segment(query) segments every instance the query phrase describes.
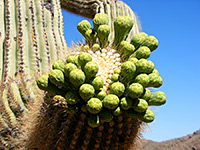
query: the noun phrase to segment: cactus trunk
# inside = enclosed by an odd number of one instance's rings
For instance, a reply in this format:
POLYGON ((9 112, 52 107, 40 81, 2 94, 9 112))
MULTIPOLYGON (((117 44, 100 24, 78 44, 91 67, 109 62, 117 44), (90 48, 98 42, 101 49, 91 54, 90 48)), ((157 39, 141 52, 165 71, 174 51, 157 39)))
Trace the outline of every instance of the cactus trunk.
POLYGON ((0 149, 8 149, 12 148, 19 149, 29 149, 33 148, 42 149, 88 149, 128 149, 135 143, 140 131, 141 122, 136 119, 133 119, 127 116, 119 116, 110 123, 105 123, 97 128, 93 129, 86 125, 87 114, 81 113, 72 115, 64 111, 57 110, 48 103, 49 95, 45 97, 43 93, 37 88, 35 80, 40 75, 49 73, 53 62, 58 59, 63 59, 63 54, 69 52, 64 36, 63 21, 61 7, 69 11, 92 19, 96 13, 102 12, 107 14, 110 20, 108 24, 110 26, 111 32, 108 38, 111 42, 114 41, 114 26, 113 21, 116 17, 124 15, 131 16, 135 23, 127 39, 129 43, 133 35, 139 32, 140 28, 137 18, 131 8, 121 1, 109 0, 89 0, 85 1, 81 0, 3 0, 0 3, 0 79, 1 83, 0 90, 0 149), (70 130, 73 126, 73 130, 70 130))

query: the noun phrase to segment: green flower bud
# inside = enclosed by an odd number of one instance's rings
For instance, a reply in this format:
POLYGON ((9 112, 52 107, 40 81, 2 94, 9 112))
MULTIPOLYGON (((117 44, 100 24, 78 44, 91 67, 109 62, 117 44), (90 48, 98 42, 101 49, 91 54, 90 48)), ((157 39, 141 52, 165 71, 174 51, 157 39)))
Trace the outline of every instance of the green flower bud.
POLYGON ((103 89, 104 82, 102 78, 98 76, 94 78, 90 81, 91 85, 96 89, 94 90, 98 90, 96 91, 100 90, 102 87, 103 89))
POLYGON ((82 66, 83 66, 88 62, 92 61, 92 56, 90 54, 86 52, 83 52, 79 55, 78 60, 79 64, 82 66))
POLYGON ((128 78, 132 78, 135 74, 136 70, 136 67, 134 63, 130 61, 125 61, 127 62, 122 63, 121 67, 121 71, 122 75, 128 78))
POLYGON ((87 62, 84 67, 83 70, 87 78, 91 78, 95 76, 98 72, 99 68, 97 63, 95 62, 87 62))
POLYGON ((90 115, 88 119, 88 125, 93 128, 95 128, 99 126, 100 124, 100 120, 98 115, 90 115))
POLYGON ((154 73, 158 75, 159 77, 159 73, 158 70, 154 68, 153 72, 151 73, 154 73))
POLYGON ((140 98, 145 100, 148 101, 150 99, 151 95, 151 91, 149 89, 145 88, 143 94, 140 98))
POLYGON ((163 82, 162 78, 156 74, 154 73, 152 73, 148 75, 149 77, 149 82, 148 87, 158 87, 162 86, 163 82))
POLYGON ((86 31, 85 34, 86 43, 87 43, 91 46, 92 45, 96 42, 96 38, 97 34, 95 31, 94 33, 92 29, 90 29, 86 31))
POLYGON ((142 45, 149 47, 150 50, 153 51, 157 48, 159 43, 158 44, 158 40, 153 36, 147 36, 142 45))
POLYGON ((137 59, 141 59, 142 58, 146 59, 150 57, 151 51, 148 47, 144 46, 142 46, 138 48, 130 57, 136 57, 137 59))
POLYGON ((136 115, 139 120, 144 121, 142 122, 150 123, 155 119, 155 115, 153 111, 149 109, 148 108, 145 112, 141 113, 137 113, 136 115))
POLYGON ((84 44, 83 49, 87 51, 88 50, 90 49, 89 45, 85 45, 84 44))
POLYGON ((106 122, 110 122, 114 117, 110 111, 106 110, 102 110, 99 115, 100 119, 106 122))
POLYGON ((142 85, 138 83, 132 83, 128 88, 128 96, 130 96, 132 98, 140 98, 138 97, 142 96, 144 90, 142 85))
POLYGON ((127 97, 123 97, 120 102, 120 106, 122 109, 127 110, 131 108, 133 103, 133 100, 131 98, 127 97))
POLYGON ((119 99, 116 95, 112 94, 107 95, 103 100, 103 104, 104 106, 105 107, 109 109, 115 109, 119 104, 119 99))
POLYGON ((49 77, 45 75, 40 76, 37 80, 37 86, 42 90, 44 90, 49 92, 53 94, 58 94, 63 95, 63 91, 58 88, 49 81, 49 77))
POLYGON ((154 65, 152 61, 146 61, 148 60, 141 58, 143 59, 138 60, 137 64, 136 62, 137 73, 148 73, 146 74, 152 73, 152 72, 154 69, 154 65))
POLYGON ((141 46, 142 46, 142 45, 147 37, 148 35, 146 33, 142 32, 139 33, 134 35, 131 41, 131 45, 132 43, 134 45, 136 49, 141 46))
POLYGON ((94 18, 93 21, 93 23, 94 29, 98 30, 98 27, 101 25, 108 25, 109 20, 107 15, 103 13, 97 13, 94 18))
POLYGON ((76 56, 72 55, 71 55, 67 57, 66 61, 67 63, 71 63, 75 64, 76 58, 76 56))
POLYGON ((98 99, 102 100, 106 97, 107 93, 102 89, 101 91, 96 94, 96 96, 98 99))
POLYGON ((84 20, 80 22, 77 26, 78 31, 84 36, 86 31, 89 29, 91 29, 91 24, 86 20, 84 20))
POLYGON ((103 106, 101 100, 100 100, 97 98, 91 98, 87 103, 86 107, 89 112, 93 114, 95 114, 99 113, 102 109, 103 106))
POLYGON ((118 48, 125 58, 128 58, 135 50, 135 49, 134 45, 133 45, 126 41, 122 41, 119 46, 119 48, 118 48))
POLYGON ((115 82, 119 81, 120 75, 118 74, 113 74, 111 78, 112 81, 115 82))
POLYGON ((67 92, 67 94, 65 96, 65 100, 66 98, 67 103, 72 104, 72 105, 77 103, 81 100, 80 99, 77 94, 71 91, 67 92))
POLYGON ((149 106, 160 106, 166 103, 166 96, 164 92, 159 91, 154 93, 153 93, 150 98, 148 102, 149 106))
POLYGON ((76 69, 72 70, 69 74, 69 79, 72 84, 77 88, 82 84, 85 82, 85 76, 84 72, 79 69, 76 69))
POLYGON ((108 45, 108 37, 110 33, 110 27, 107 25, 101 25, 98 27, 97 34, 97 35, 99 39, 101 46, 102 47, 104 48, 105 47, 108 45))
POLYGON ((135 64, 135 66, 138 60, 137 58, 133 57, 132 56, 131 58, 132 54, 129 59, 127 60, 133 62, 135 64))
POLYGON ((122 112, 121 108, 119 107, 117 107, 117 108, 113 110, 113 115, 115 116, 119 116, 122 112))
POLYGON ((125 88, 124 84, 123 84, 119 82, 114 82, 110 87, 110 94, 113 94, 118 96, 118 97, 122 96, 125 90, 125 88))
POLYGON ((93 51, 96 51, 100 49, 100 45, 96 43, 96 45, 95 43, 92 47, 93 51))
POLYGON ((54 69, 53 71, 52 69, 49 75, 49 78, 50 82, 54 84, 55 85, 59 85, 60 86, 64 85, 65 81, 65 79, 64 75, 62 71, 57 69, 54 69))
POLYGON ((116 46, 117 46, 121 43, 119 42, 126 40, 127 37, 129 33, 132 28, 134 23, 132 18, 128 16, 119 16, 115 19, 114 23, 114 27, 115 35, 113 44, 116 46))
POLYGON ((79 93, 83 100, 86 101, 93 97, 95 94, 95 90, 93 86, 89 84, 84 84, 82 85, 81 85, 79 89, 79 93))
POLYGON ((53 69, 57 69, 62 71, 63 73, 64 71, 64 67, 65 67, 64 63, 60 60, 56 60, 53 64, 52 67, 53 65, 53 69))
POLYGON ((148 86, 149 82, 149 76, 146 74, 141 74, 137 75, 134 81, 136 83, 140 83, 144 88, 148 86))
POLYGON ((77 69, 77 66, 75 64, 71 63, 67 63, 64 67, 64 73, 66 77, 69 77, 70 72, 75 69, 77 69))
POLYGON ((148 106, 148 104, 146 100, 142 99, 134 99, 133 106, 134 110, 138 112, 145 112, 147 110, 148 106))
POLYGON ((115 69, 114 72, 114 74, 120 74, 121 72, 121 70, 119 69, 115 69))

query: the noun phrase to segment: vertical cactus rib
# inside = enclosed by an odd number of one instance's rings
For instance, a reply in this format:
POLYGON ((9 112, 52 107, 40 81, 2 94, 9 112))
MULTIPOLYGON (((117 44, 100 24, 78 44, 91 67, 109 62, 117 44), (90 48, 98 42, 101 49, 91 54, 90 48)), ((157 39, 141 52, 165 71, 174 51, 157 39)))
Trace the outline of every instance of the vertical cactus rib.
POLYGON ((36 21, 36 32, 38 36, 38 41, 39 57, 41 69, 41 74, 48 74, 46 73, 50 70, 48 69, 50 66, 50 53, 49 44, 47 38, 46 30, 46 26, 44 14, 44 2, 41 0, 34 0, 35 7, 36 21))
POLYGON ((2 93, 1 100, 3 104, 4 109, 6 113, 6 114, 8 117, 10 124, 14 125, 15 124, 17 123, 16 117, 12 110, 11 109, 8 102, 8 89, 4 89, 4 91, 2 93))
POLYGON ((29 66, 31 76, 34 72, 40 72, 39 52, 38 46, 38 42, 37 35, 38 37, 36 30, 36 21, 35 17, 36 17, 35 11, 34 2, 33 0, 28 0, 30 1, 25 1, 26 5, 25 10, 26 8, 26 14, 25 18, 27 30, 27 36, 29 40, 28 39, 28 44, 29 62, 29 66))
POLYGON ((17 16, 17 30, 18 34, 17 39, 17 64, 19 64, 19 68, 16 70, 19 70, 19 72, 22 72, 30 76, 29 55, 28 42, 27 27, 25 19, 26 17, 26 6, 25 1, 21 0, 16 0, 17 16))
POLYGON ((3 53, 4 45, 3 47, 4 42, 5 32, 5 24, 4 19, 5 21, 4 15, 5 17, 4 11, 5 13, 4 6, 4 1, 0 1, 0 21, 1 19, 0 28, 0 80, 2 79, 3 65, 3 55, 4 51, 3 53))
POLYGON ((16 72, 16 60, 15 62, 16 54, 15 52, 16 48, 16 40, 15 42, 16 36, 16 29, 15 12, 15 5, 14 0, 5 0, 5 25, 6 23, 5 29, 5 33, 4 48, 3 65, 3 77, 2 77, 4 82, 7 82, 8 80, 8 76, 13 77, 15 72, 16 72))
POLYGON ((56 60, 58 55, 58 51, 56 50, 58 50, 57 41, 55 37, 54 28, 53 20, 54 14, 54 7, 52 1, 47 1, 45 2, 44 3, 44 11, 45 19, 44 17, 46 28, 46 33, 48 38, 47 39, 49 44, 50 56, 50 63, 51 63, 56 60))

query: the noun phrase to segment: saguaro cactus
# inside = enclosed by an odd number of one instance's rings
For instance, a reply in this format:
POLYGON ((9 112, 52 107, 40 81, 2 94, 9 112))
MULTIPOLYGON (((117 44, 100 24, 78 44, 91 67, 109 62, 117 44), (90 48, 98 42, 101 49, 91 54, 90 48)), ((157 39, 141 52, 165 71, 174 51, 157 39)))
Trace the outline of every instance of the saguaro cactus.
MULTIPOLYGON (((121 44, 112 41, 116 41, 114 21, 118 16, 130 16, 133 20, 134 24, 131 30, 122 40, 134 42, 132 39, 133 35, 139 33, 139 26, 137 18, 129 6, 121 1, 109 0, 72 0, 30 0, 26 1, 20 0, 6 0, 0 2, 0 79, 1 83, 0 90, 0 149, 33 149, 74 149, 78 148, 85 149, 96 149, 100 148, 111 149, 129 149, 131 144, 135 142, 139 132, 141 120, 147 122, 152 119, 152 112, 148 109, 146 115, 142 114, 134 115, 135 119, 126 114, 121 116, 121 108, 129 109, 133 107, 128 106, 131 102, 124 98, 117 103, 115 109, 112 113, 106 109, 110 109, 109 97, 105 98, 107 94, 105 90, 109 90, 118 97, 124 94, 124 89, 120 87, 127 84, 126 72, 119 70, 121 61, 126 58, 133 60, 143 56, 141 50, 131 56, 126 51, 117 53, 113 50, 107 53, 103 47, 110 49, 112 45, 117 48, 121 44), (97 56, 101 55, 99 49, 113 59, 112 64, 108 64, 106 71, 99 68, 99 62, 93 62, 83 55, 83 58, 70 55, 75 53, 68 48, 63 35, 63 20, 60 5, 65 9, 72 12, 92 19, 98 13, 103 13, 107 14, 108 21, 105 27, 99 24, 99 29, 96 37, 86 38, 86 42, 91 43, 89 49, 93 48, 97 53, 90 52, 91 53, 84 53, 93 59, 97 56), (42 90, 48 90, 47 95, 38 89, 35 81, 41 74, 39 86, 42 90), (99 32, 104 32, 104 28, 111 29, 106 38, 99 32), (115 75, 115 81, 122 82, 109 87, 115 75), (117 70, 109 72, 115 63, 117 70), (92 114, 87 121, 88 115, 87 110, 92 114), (100 43, 96 42, 96 38, 99 38, 100 43), (52 68, 51 65, 56 71, 50 72, 52 68), (67 64, 64 63, 67 56, 67 64), (113 115, 119 116, 113 119, 113 115), (82 103, 81 98, 85 102, 80 106, 82 103), (118 108, 117 104, 123 106, 118 108), (74 130, 69 129, 74 126, 74 130), (107 107, 104 111, 103 106, 107 107), (81 85, 80 91, 77 91, 81 85), (113 132, 116 128, 117 132, 113 132), (55 61, 58 59, 62 61, 55 61)), ((141 98, 151 97, 150 98, 150 105, 160 105, 165 103, 165 95, 159 93, 155 94, 150 97, 148 92, 144 92, 141 98)), ((161 85, 162 79, 156 73, 152 72, 149 76, 151 85, 157 87, 161 85)), ((128 111, 129 114, 136 110, 141 110, 145 104, 139 101, 138 104, 133 105, 138 109, 128 111)), ((85 37, 90 37, 92 34, 88 29, 85 37)), ((140 77, 137 77, 137 83, 144 83, 140 77)), ((143 63, 138 61, 135 65, 140 67, 143 63)), ((84 51, 77 46, 77 52, 84 51)), ((147 46, 153 42, 147 43, 142 46, 147 46)), ((130 52, 128 48, 120 46, 130 52)), ((121 41, 119 37, 117 41, 121 41)), ((149 62, 144 63, 149 64, 149 62)))

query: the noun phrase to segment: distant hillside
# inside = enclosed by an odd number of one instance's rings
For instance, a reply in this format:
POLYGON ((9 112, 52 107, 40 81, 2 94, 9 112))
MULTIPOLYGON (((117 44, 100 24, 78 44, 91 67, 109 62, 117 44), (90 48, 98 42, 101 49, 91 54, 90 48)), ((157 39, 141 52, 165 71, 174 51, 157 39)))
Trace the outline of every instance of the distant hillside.
POLYGON ((192 134, 179 138, 166 141, 162 142, 156 142, 149 140, 141 140, 141 148, 138 149, 141 150, 200 150, 200 129, 192 134))

